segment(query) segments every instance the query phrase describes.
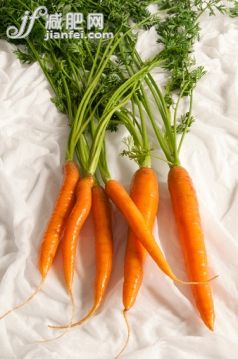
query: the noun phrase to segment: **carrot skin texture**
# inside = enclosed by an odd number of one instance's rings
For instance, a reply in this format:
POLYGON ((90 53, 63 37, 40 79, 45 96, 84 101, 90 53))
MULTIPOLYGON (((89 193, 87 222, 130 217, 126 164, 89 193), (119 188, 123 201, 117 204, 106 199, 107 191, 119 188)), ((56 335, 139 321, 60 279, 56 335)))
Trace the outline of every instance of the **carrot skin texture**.
MULTIPOLYGON (((170 169, 168 180, 168 184, 178 233, 189 279, 193 281, 204 281, 208 280, 208 272, 207 257, 203 233, 199 211, 199 207, 195 190, 191 179, 187 171, 181 166, 175 166, 170 169)), ((213 330, 215 315, 211 288, 209 283, 204 284, 200 284, 192 287, 193 295, 199 312, 203 321, 210 330, 213 330)))
POLYGON ((113 240, 111 218, 110 204, 107 196, 104 189, 100 186, 93 186, 92 193, 92 210, 94 226, 95 230, 96 248, 96 270, 95 289, 94 304, 92 309, 94 313, 100 305, 104 297, 105 292, 108 286, 109 281, 112 269, 113 245, 113 240))
POLYGON ((154 260, 163 272, 173 280, 180 282, 180 281, 173 272, 166 260, 160 248, 155 240, 142 215, 127 192, 121 184, 118 181, 110 179, 106 184, 105 190, 107 194, 122 213, 126 219, 131 229, 136 235, 146 250, 154 260))
POLYGON ((92 188, 94 180, 92 176, 88 176, 79 180, 76 190, 76 202, 68 218, 65 226, 65 230, 62 241, 63 266, 66 284, 68 290, 71 294, 72 289, 72 285, 75 266, 76 251, 79 235, 83 225, 88 217, 91 208, 92 200, 92 188))
MULTIPOLYGON (((129 229, 124 265, 123 301, 124 309, 129 310, 134 305, 143 277, 143 267, 147 253, 145 249, 132 230, 129 229)), ((132 180, 131 187, 130 196, 133 201, 142 214, 149 229, 152 231, 154 222, 158 211, 159 195, 159 189, 157 176, 154 170, 150 168, 140 168, 134 175, 132 180)))
POLYGON ((45 232, 44 235, 40 250, 39 263, 39 269, 43 279, 45 278, 53 262, 62 234, 64 225, 67 217, 73 205, 74 197, 74 191, 76 187, 77 183, 79 179, 79 171, 77 165, 72 161, 66 161, 64 168, 64 181, 55 204, 55 206, 45 232))

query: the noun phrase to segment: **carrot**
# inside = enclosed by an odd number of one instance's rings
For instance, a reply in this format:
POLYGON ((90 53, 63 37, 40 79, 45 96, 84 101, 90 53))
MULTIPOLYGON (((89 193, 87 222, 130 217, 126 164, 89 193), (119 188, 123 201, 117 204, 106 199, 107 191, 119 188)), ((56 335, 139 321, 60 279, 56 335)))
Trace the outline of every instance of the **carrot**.
MULTIPOLYGON (((123 302, 124 307, 123 314, 127 329, 127 338, 122 348, 115 358, 119 358, 126 348, 129 341, 131 331, 127 315, 128 310, 134 305, 135 301, 143 279, 143 267, 147 252, 139 240, 131 229, 129 229, 124 264, 123 302)), ((134 174, 131 185, 130 196, 133 201, 143 216, 148 227, 152 231, 153 226, 158 209, 159 197, 159 188, 156 174, 153 169, 146 167, 142 167, 134 174)))
MULTIPOLYGON (((176 276, 172 271, 163 254, 152 234, 151 231, 146 224, 143 216, 127 192, 124 188, 118 181, 111 179, 107 181, 105 189, 107 194, 119 209, 125 217, 131 229, 147 251, 151 256, 163 272, 167 275, 173 280, 179 282, 184 282, 179 279, 176 276)), ((147 186, 146 182, 144 185, 147 186)))
POLYGON ((94 186, 92 192, 92 211, 93 215, 95 232, 96 244, 96 270, 95 289, 94 304, 88 316, 83 319, 83 322, 94 314, 101 304, 104 297, 105 292, 108 286, 109 281, 112 269, 113 241, 112 230, 111 217, 110 204, 107 196, 104 190, 101 186, 94 186))
MULTIPOLYGON (((143 277, 143 266, 147 252, 141 243, 136 237, 133 231, 129 230, 124 265, 123 303, 124 309, 128 310, 134 305, 143 277)), ((132 181, 130 196, 133 201, 142 214, 149 229, 152 230, 158 208, 159 196, 159 190, 157 177, 155 172, 150 168, 140 168, 135 174, 132 181)))
MULTIPOLYGON (((101 304, 108 286, 112 268, 113 242, 111 221, 110 204, 108 200, 107 196, 104 190, 101 186, 97 185, 92 188, 92 210, 95 230, 96 244, 96 274, 94 296, 94 303, 92 307, 86 316, 79 321, 70 325, 74 327, 82 324, 91 317, 97 311, 101 304)), ((64 326, 48 326, 51 328, 63 329, 69 327, 66 325, 64 326)))
POLYGON ((33 293, 23 302, 17 305, 3 314, 0 318, 0 320, 7 316, 7 315, 20 308, 31 301, 41 289, 44 281, 49 270, 51 266, 57 250, 60 240, 62 233, 63 227, 66 219, 72 206, 73 202, 73 198, 74 190, 78 181, 79 177, 79 171, 77 165, 72 161, 67 161, 64 166, 64 181, 61 188, 58 196, 56 202, 55 206, 50 219, 47 226, 43 239, 40 252, 39 263, 39 269, 42 277, 41 281, 39 285, 33 293))
MULTIPOLYGON (((173 272, 166 260, 160 248, 154 238, 150 230, 146 224, 143 216, 127 192, 124 188, 118 181, 110 179, 106 183, 105 189, 107 194, 119 209, 122 213, 126 219, 131 229, 147 251, 162 271, 169 277, 174 281, 182 284, 197 285, 200 283, 194 281, 190 282, 184 281, 178 278, 173 272)), ((212 278, 205 281, 206 282, 214 279, 215 277, 212 278)))
MULTIPOLYGON (((197 200, 196 193, 191 179, 187 171, 181 166, 175 166, 170 169, 168 179, 168 184, 174 213, 179 237, 182 249, 184 255, 185 263, 189 279, 193 281, 204 282, 208 280, 208 273, 207 258, 204 240, 204 236, 201 224, 198 201, 197 200)), ((210 330, 213 330, 215 317, 213 301, 211 289, 208 282, 205 284, 200 284, 192 288, 197 307, 203 321, 210 330)))
POLYGON ((73 194, 77 183, 79 179, 79 173, 77 165, 72 161, 67 161, 65 165, 65 175, 64 182, 61 189, 56 202, 55 207, 52 214, 47 226, 43 239, 40 252, 39 265, 39 269, 43 278, 45 278, 51 266, 57 250, 65 223, 67 217, 72 208, 74 198, 73 194))
POLYGON ((92 176, 89 176, 79 180, 76 190, 76 202, 68 218, 65 226, 65 230, 62 242, 63 263, 65 279, 67 288, 69 293, 73 292, 72 291, 72 286, 74 271, 75 264, 76 250, 78 239, 81 229, 87 218, 89 214, 91 208, 92 200, 92 188, 94 180, 92 176))

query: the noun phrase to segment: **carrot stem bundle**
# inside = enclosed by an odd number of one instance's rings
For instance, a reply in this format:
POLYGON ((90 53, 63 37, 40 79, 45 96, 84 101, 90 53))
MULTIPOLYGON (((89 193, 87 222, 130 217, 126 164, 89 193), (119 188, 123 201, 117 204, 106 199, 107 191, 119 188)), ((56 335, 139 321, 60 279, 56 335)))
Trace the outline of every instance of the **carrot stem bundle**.
MULTIPOLYGON (((202 227, 199 212, 199 208, 195 190, 193 186, 192 181, 187 171, 181 166, 175 166, 170 169, 168 180, 168 184, 174 213, 179 237, 189 278, 192 281, 202 282, 208 280, 208 271, 207 258, 202 227)), ((196 304, 202 319, 206 325, 211 330, 213 330, 215 317, 214 308, 211 290, 209 283, 205 283, 193 287, 192 289, 196 304)))

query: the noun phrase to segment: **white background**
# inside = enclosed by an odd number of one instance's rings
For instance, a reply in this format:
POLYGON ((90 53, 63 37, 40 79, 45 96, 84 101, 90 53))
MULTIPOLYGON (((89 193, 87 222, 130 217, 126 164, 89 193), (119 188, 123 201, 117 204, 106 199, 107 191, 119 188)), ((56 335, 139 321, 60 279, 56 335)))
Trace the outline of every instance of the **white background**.
MULTIPOLYGON (((200 82, 195 93, 194 110, 197 120, 185 141, 181 156, 183 164, 191 174, 198 194, 206 240, 211 275, 219 273, 219 278, 212 283, 216 314, 215 333, 208 331, 201 321, 194 307, 189 287, 177 286, 162 274, 149 258, 146 263, 144 281, 136 304, 129 314, 132 330, 132 337, 123 358, 178 359, 229 359, 237 358, 238 348, 238 200, 238 21, 218 16, 214 18, 202 18, 202 39, 195 47, 197 62, 206 66, 207 74, 200 82)), ((40 277, 37 267, 39 245, 62 179, 62 171, 68 131, 66 118, 57 112, 50 100, 49 87, 37 64, 22 66, 12 53, 13 47, 0 40, 0 315, 27 297, 39 283, 40 277)), ((57 341, 46 344, 33 344, 38 340, 56 335, 46 327, 48 323, 62 324, 68 321, 70 314, 69 299, 65 290, 60 251, 41 293, 28 305, 0 322, 0 359, 112 359, 119 350, 125 339, 125 326, 121 312, 122 302, 123 259, 127 228, 121 215, 113 209, 114 233, 114 269, 105 301, 97 315, 81 328, 74 329, 57 341)), ((162 247, 172 267, 179 277, 186 278, 178 242, 166 184, 167 166, 155 159, 161 192, 158 220, 154 233, 162 247)), ((78 318, 87 312, 93 300, 94 262, 94 244, 91 219, 89 219, 79 241, 74 291, 78 318)), ((128 160, 118 156, 121 140, 125 134, 122 130, 108 139, 109 161, 113 176, 129 186, 130 179, 136 167, 128 160)), ((154 32, 150 32, 141 36, 139 46, 145 52, 153 50, 154 32)))

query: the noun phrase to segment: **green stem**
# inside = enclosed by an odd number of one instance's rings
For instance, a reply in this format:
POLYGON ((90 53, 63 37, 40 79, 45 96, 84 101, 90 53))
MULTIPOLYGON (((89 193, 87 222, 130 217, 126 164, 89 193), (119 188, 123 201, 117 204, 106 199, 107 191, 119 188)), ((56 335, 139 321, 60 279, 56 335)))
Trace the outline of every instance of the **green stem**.
POLYGON ((179 143, 178 150, 178 154, 180 153, 183 142, 188 129, 189 124, 189 120, 191 119, 192 110, 193 102, 193 92, 192 90, 190 97, 190 102, 189 109, 188 120, 186 126, 184 130, 181 138, 179 143))
POLYGON ((179 94, 174 113, 174 144, 175 162, 178 163, 179 163, 179 151, 177 147, 177 114, 180 102, 182 97, 188 86, 188 83, 186 83, 183 87, 179 94))
POLYGON ((66 98, 68 110, 69 124, 72 125, 73 121, 72 103, 71 101, 70 94, 67 84, 67 83, 64 77, 62 77, 63 81, 64 87, 66 98))
MULTIPOLYGON (((102 39, 100 39, 97 49, 95 57, 95 60, 92 56, 91 54, 92 59, 93 63, 92 69, 91 69, 88 81, 88 83, 89 85, 93 76, 97 61, 97 60, 99 57, 101 47, 102 39)), ((88 52, 89 50, 87 46, 88 52)))
MULTIPOLYGON (((99 161, 98 165, 101 176, 104 183, 105 183, 111 178, 110 173, 107 161, 106 150, 106 144, 104 139, 103 143, 99 161)), ((93 139, 94 137, 96 132, 96 128, 94 120, 92 118, 92 121, 90 123, 91 135, 93 139)))
POLYGON ((92 94, 99 81, 102 74, 112 54, 117 46, 120 39, 118 41, 118 38, 116 42, 110 50, 110 45, 112 44, 114 39, 111 39, 103 56, 99 65, 97 74, 92 82, 88 87, 86 90, 81 102, 80 103, 77 111, 76 116, 72 130, 72 134, 70 139, 69 148, 69 156, 72 157, 73 155, 74 149, 79 139, 79 135, 78 133, 80 130, 84 116, 88 103, 90 100, 92 94))
POLYGON ((141 128, 143 143, 143 147, 145 150, 147 155, 146 156, 142 164, 142 167, 151 167, 151 159, 150 152, 151 150, 149 142, 148 136, 145 119, 142 107, 137 95, 135 93, 134 96, 133 96, 138 107, 141 121, 141 128))
POLYGON ((105 132, 109 123, 110 119, 114 113, 122 107, 126 105, 135 90, 136 90, 135 85, 134 87, 129 95, 127 95, 121 103, 112 109, 108 111, 104 111, 106 112, 105 117, 103 117, 98 126, 96 135, 93 141, 93 145, 91 150, 90 161, 89 170, 89 174, 94 174, 96 170, 98 163, 104 139, 105 132))
POLYGON ((85 136, 81 135, 76 147, 77 159, 78 157, 79 162, 84 170, 85 174, 87 171, 88 162, 89 156, 89 147, 87 142, 85 136))
POLYGON ((131 136, 132 136, 134 144, 139 147, 141 146, 142 148, 143 144, 137 131, 128 114, 123 112, 124 111, 118 111, 114 114, 116 114, 119 119, 120 117, 121 122, 118 123, 120 123, 122 122, 127 129, 131 136))
POLYGON ((153 128, 158 141, 166 157, 170 162, 171 160, 171 155, 167 145, 166 141, 163 136, 161 131, 157 125, 157 124, 150 106, 148 98, 143 87, 141 87, 142 97, 142 102, 146 111, 148 115, 153 128))
POLYGON ((58 92, 57 88, 54 83, 52 79, 45 68, 45 67, 41 59, 38 54, 33 45, 29 39, 26 40, 30 48, 37 60, 45 76, 50 84, 52 89, 57 96, 58 94, 58 92))

